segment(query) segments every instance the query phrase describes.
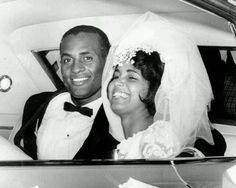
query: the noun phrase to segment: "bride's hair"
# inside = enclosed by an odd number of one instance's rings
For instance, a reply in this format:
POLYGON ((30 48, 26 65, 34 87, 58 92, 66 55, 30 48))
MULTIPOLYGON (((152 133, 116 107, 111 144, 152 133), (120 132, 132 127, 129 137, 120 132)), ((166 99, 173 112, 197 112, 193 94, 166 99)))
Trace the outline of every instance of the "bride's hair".
POLYGON ((142 75, 144 79, 148 81, 149 85, 147 96, 145 98, 141 98, 141 96, 140 95, 140 100, 144 103, 150 114, 150 115, 154 116, 155 112, 156 113, 154 100, 156 92, 160 85, 164 67, 164 63, 161 61, 159 53, 154 51, 155 52, 147 53, 141 50, 136 52, 136 54, 132 59, 134 62, 134 67, 140 70, 142 75))

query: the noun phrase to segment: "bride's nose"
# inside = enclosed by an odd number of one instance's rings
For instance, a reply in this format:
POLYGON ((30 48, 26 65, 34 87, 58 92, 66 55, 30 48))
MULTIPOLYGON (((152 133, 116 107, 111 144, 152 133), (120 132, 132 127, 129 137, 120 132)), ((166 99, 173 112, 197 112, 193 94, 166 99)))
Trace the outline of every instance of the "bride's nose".
POLYGON ((115 86, 119 86, 120 87, 124 85, 124 83, 122 79, 120 78, 116 80, 118 81, 115 82, 115 86))

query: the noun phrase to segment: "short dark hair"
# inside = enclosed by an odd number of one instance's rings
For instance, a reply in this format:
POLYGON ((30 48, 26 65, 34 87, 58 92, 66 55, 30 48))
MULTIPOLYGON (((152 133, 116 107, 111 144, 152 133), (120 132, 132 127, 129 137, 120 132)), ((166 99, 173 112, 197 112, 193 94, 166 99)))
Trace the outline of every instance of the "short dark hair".
POLYGON ((60 50, 61 48, 61 44, 64 38, 68 36, 69 35, 76 35, 82 32, 88 33, 92 33, 97 34, 100 38, 100 42, 101 50, 102 54, 101 54, 104 59, 106 58, 109 51, 110 47, 111 46, 108 38, 106 34, 100 29, 96 27, 88 25, 78 25, 80 26, 76 26, 68 30, 62 37, 60 44, 60 50))
POLYGON ((156 112, 155 103, 154 101, 155 95, 161 83, 161 79, 163 74, 164 68, 164 63, 161 61, 160 56, 158 52, 147 53, 141 50, 136 52, 136 54, 132 59, 135 63, 133 64, 135 68, 140 69, 141 73, 145 80, 149 81, 149 87, 147 96, 145 98, 141 98, 141 96, 140 95, 140 100, 144 103, 150 115, 154 116, 155 112, 156 112))

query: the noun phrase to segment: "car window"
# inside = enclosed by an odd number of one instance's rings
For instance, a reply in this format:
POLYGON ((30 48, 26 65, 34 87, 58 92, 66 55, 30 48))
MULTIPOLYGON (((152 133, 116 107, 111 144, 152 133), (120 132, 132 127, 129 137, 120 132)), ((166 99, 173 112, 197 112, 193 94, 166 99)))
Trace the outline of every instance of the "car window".
POLYGON ((199 49, 208 74, 213 91, 214 99, 211 103, 211 108, 209 114, 210 120, 215 123, 221 123, 233 125, 236 125, 236 63, 235 65, 236 59, 236 47, 223 47, 217 46, 219 47, 205 46, 199 46, 199 49))
POLYGON ((51 50, 33 51, 32 52, 35 57, 51 80, 57 89, 60 89, 64 87, 64 85, 62 81, 62 79, 60 67, 60 59, 59 50, 55 49, 53 49, 51 50))

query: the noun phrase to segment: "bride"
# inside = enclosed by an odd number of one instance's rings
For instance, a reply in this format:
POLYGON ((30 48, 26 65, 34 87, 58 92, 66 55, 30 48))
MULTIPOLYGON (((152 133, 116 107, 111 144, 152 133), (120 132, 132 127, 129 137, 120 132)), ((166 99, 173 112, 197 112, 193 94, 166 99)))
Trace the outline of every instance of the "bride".
POLYGON ((219 132, 214 129, 209 121, 207 113, 210 102, 213 96, 208 76, 197 48, 196 46, 187 35, 165 20, 152 13, 148 12, 139 18, 131 27, 121 40, 111 47, 104 70, 102 92, 104 99, 104 106, 111 128, 110 132, 117 140, 121 141, 116 150, 116 158, 121 159, 137 159, 144 158, 155 159, 172 158, 180 155, 184 151, 192 156, 203 157, 204 155, 223 155, 225 150, 225 142, 223 137, 219 132), (215 152, 219 147, 221 148, 219 153, 215 152), (208 152, 208 148, 212 149, 213 153, 208 152))

